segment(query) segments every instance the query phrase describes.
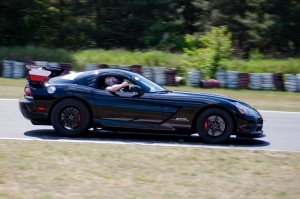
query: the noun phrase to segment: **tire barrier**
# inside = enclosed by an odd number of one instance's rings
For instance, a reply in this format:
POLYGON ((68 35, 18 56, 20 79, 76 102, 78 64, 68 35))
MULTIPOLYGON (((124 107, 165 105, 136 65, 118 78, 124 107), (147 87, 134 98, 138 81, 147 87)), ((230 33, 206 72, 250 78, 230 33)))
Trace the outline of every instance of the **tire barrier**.
POLYGON ((238 78, 239 72, 235 71, 227 71, 226 78, 227 80, 226 87, 231 88, 237 88, 238 86, 238 78))
POLYGON ((171 86, 175 86, 177 84, 176 81, 176 77, 175 79, 176 73, 176 69, 174 68, 170 68, 165 71, 166 75, 166 85, 171 86))
POLYGON ((298 91, 300 91, 300 74, 296 74, 297 82, 298 87, 298 91))
POLYGON ((299 89, 298 88, 297 76, 292 74, 285 74, 285 87, 287 91, 295 92, 299 89))
POLYGON ((219 81, 214 79, 209 79, 211 80, 200 80, 200 87, 205 88, 219 88, 220 86, 220 85, 219 81))
POLYGON ((29 69, 26 68, 26 65, 35 65, 41 67, 56 67, 64 69, 63 73, 60 75, 69 74, 71 70, 71 64, 69 63, 50 62, 44 61, 39 61, 21 62, 9 60, 2 60, 0 63, 0 77, 11 78, 23 78, 27 76, 29 72, 29 69))
POLYGON ((108 68, 108 65, 106 64, 99 64, 98 67, 99 69, 103 69, 108 68))
POLYGON ((218 81, 220 85, 220 87, 226 87, 226 80, 227 82, 226 77, 226 70, 217 70, 216 74, 216 78, 218 81))
POLYGON ((64 69, 64 70, 61 75, 69 74, 71 71, 72 65, 69 63, 61 63, 59 64, 60 68, 64 69))
POLYGON ((250 73, 249 76, 249 80, 250 84, 249 85, 250 89, 259 90, 262 88, 261 75, 260 73, 250 73))
POLYGON ((141 70, 142 66, 138 65, 131 65, 130 67, 130 71, 133 72, 140 74, 141 74, 141 70))
POLYGON ((285 89, 284 85, 283 74, 281 73, 274 73, 273 76, 273 82, 275 89, 275 90, 280 91, 284 91, 285 89))
POLYGON ((130 66, 126 65, 119 65, 119 69, 130 71, 130 66))
POLYGON ((141 70, 143 76, 152 81, 153 81, 154 77, 153 79, 153 67, 149 66, 143 66, 141 70))
MULTIPOLYGON (((209 88, 222 87, 246 89, 263 90, 272 90, 283 91, 300 92, 300 73, 296 74, 268 73, 240 73, 236 71, 228 71, 221 69, 223 70, 217 70, 216 75, 216 80, 201 80, 201 70, 192 70, 187 72, 187 83, 192 86, 196 87, 209 88)), ((176 76, 176 69, 174 68, 159 67, 135 65, 118 65, 96 64, 90 63, 92 64, 86 64, 85 69, 90 70, 106 68, 114 68, 128 70, 142 75, 160 85, 168 85, 173 86, 186 84, 185 78, 176 76)), ((2 60, 0 63, 0 76, 7 78, 23 78, 27 76, 29 71, 26 67, 26 65, 33 64, 42 67, 59 67, 65 70, 61 75, 69 74, 71 71, 71 63, 65 63, 41 61, 32 61, 27 63, 10 60, 2 60)))
POLYGON ((59 68, 60 66, 61 65, 57 62, 48 62, 47 66, 48 65, 50 67, 55 68, 59 68))
POLYGON ((21 78, 25 77, 25 63, 21 62, 13 62, 12 67, 12 78, 21 78))
POLYGON ((13 61, 7 60, 3 60, 2 63, 2 77, 9 78, 13 77, 12 76, 12 67, 13 61))
POLYGON ((0 61, 0 76, 2 76, 2 61, 0 61))
POLYGON ((115 69, 119 69, 121 67, 119 65, 111 64, 113 65, 108 65, 108 68, 115 69))
POLYGON ((43 67, 47 67, 48 66, 48 62, 46 61, 34 61, 34 64, 37 66, 43 67))
POLYGON ((89 63, 91 64, 86 64, 85 67, 86 72, 87 71, 91 70, 95 70, 98 69, 98 65, 93 63, 89 63))
POLYGON ((263 90, 273 90, 273 78, 271 73, 262 73, 261 76, 261 85, 263 90))
POLYGON ((238 88, 242 89, 246 89, 248 88, 249 78, 249 73, 239 73, 238 78, 238 88))
POLYGON ((201 76, 201 74, 199 70, 192 70, 188 72, 189 85, 196 87, 200 86, 201 76))
POLYGON ((154 78, 154 82, 160 85, 166 85, 166 73, 165 75, 166 68, 164 67, 154 67, 153 70, 154 78))

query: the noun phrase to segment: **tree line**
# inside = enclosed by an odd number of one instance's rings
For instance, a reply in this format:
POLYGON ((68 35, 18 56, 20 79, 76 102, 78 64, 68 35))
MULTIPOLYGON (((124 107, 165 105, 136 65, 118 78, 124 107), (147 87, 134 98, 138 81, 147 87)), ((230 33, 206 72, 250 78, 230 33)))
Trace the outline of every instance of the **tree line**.
POLYGON ((51 48, 61 48, 72 50, 95 48, 111 49, 120 48, 131 50, 142 50, 146 49, 165 50, 171 52, 180 52, 189 45, 185 42, 186 35, 192 35, 199 36, 204 35, 214 27, 226 26, 232 36, 233 56, 241 58, 248 58, 251 50, 257 50, 266 55, 273 57, 281 57, 298 56, 300 52, 300 5, 299 0, 176 0, 0 0, 0 46, 19 46, 34 45, 51 48))

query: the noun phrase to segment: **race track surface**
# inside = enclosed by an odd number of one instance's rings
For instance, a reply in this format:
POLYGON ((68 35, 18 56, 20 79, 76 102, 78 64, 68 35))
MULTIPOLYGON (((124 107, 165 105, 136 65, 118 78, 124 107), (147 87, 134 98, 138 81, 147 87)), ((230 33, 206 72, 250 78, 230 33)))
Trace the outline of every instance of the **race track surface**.
POLYGON ((21 139, 51 141, 88 142, 118 144, 136 144, 159 145, 172 146, 195 147, 213 147, 254 149, 267 150, 290 151, 300 152, 300 112, 287 112, 265 111, 260 110, 260 112, 264 118, 264 130, 266 137, 258 139, 251 139, 249 140, 232 137, 228 143, 220 145, 212 145, 203 143, 197 135, 189 136, 159 135, 152 135, 132 133, 110 132, 94 132, 90 131, 86 137, 72 138, 63 137, 56 133, 51 126, 35 126, 33 125, 21 115, 18 105, 18 100, 0 99, 0 105, 1 109, 0 116, 0 139, 21 139))

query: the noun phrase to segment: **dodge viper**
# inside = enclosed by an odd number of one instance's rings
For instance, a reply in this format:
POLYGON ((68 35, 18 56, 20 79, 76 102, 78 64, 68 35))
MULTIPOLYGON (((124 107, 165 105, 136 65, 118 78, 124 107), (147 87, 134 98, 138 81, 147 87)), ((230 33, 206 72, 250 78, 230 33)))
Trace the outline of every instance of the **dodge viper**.
POLYGON ((63 69, 48 67, 44 68, 31 68, 24 89, 24 98, 19 100, 19 108, 23 116, 34 125, 52 125, 55 131, 65 136, 75 136, 82 135, 90 129, 97 131, 117 131, 147 133, 180 134, 191 135, 197 133, 204 142, 216 144, 226 142, 232 136, 247 138, 257 138, 264 137, 263 129, 263 118, 257 110, 242 101, 221 95, 210 93, 178 91, 168 90, 139 74, 121 69, 100 69, 61 75, 63 69), (116 78, 121 82, 128 81, 128 86, 114 92, 106 90, 105 80, 107 76, 116 78))

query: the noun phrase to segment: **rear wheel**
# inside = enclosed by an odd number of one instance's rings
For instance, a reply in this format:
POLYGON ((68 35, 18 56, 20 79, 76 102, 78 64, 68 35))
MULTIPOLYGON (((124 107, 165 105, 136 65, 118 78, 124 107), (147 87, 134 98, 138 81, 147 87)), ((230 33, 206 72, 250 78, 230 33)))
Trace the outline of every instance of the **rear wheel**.
POLYGON ((55 130, 56 131, 66 136, 75 136, 83 134, 88 130, 90 123, 91 118, 90 115, 88 107, 85 105, 80 101, 76 99, 64 99, 56 104, 51 114, 51 119, 52 125, 55 130))
POLYGON ((228 140, 232 133, 234 128, 234 124, 232 119, 230 115, 225 111, 221 109, 217 108, 206 109, 198 118, 197 121, 197 132, 202 140, 208 143, 220 143, 224 142, 228 140))

